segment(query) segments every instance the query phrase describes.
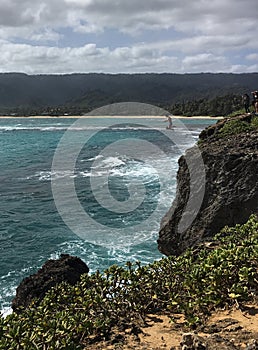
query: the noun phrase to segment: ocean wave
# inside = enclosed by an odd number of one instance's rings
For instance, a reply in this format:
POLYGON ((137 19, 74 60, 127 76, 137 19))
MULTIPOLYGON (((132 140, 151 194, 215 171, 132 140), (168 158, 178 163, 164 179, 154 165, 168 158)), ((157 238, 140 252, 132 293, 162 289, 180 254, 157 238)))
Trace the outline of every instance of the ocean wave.
POLYGON ((122 155, 105 156, 100 154, 89 159, 85 158, 78 162, 75 169, 58 171, 48 170, 41 170, 26 176, 26 178, 20 178, 21 181, 26 180, 53 181, 64 178, 82 178, 108 176, 113 176, 137 178, 137 177, 141 178, 156 177, 157 171, 163 169, 164 173, 169 166, 171 170, 171 166, 176 172, 178 166, 177 163, 177 158, 176 145, 174 150, 170 149, 174 153, 174 157, 169 158, 170 161, 168 165, 168 159, 164 154, 164 158, 159 158, 154 154, 150 154, 146 161, 135 159, 122 155))
MULTIPOLYGON (((90 273, 93 273, 98 270, 102 271, 114 264, 124 265, 126 261, 137 261, 141 260, 142 264, 147 264, 152 262, 161 258, 161 255, 157 249, 152 249, 150 252, 150 245, 154 246, 157 235, 157 230, 151 230, 144 233, 146 237, 145 243, 134 247, 126 246, 116 245, 116 240, 117 238, 114 234, 114 244, 107 247, 96 245, 79 240, 68 241, 61 244, 57 247, 57 249, 53 255, 54 258, 58 258, 61 253, 65 253, 78 256, 90 267, 90 273)), ((139 232, 141 236, 143 233, 139 232)))
POLYGON ((71 131, 79 131, 96 130, 100 130, 103 128, 99 127, 78 127, 70 128, 68 127, 70 126, 0 126, 0 131, 5 132, 24 131, 40 131, 42 132, 46 131, 50 132, 61 131, 65 131, 69 128, 70 132, 71 131))
MULTIPOLYGON (((164 157, 146 150, 146 162, 143 154, 135 146, 135 159, 120 155, 115 152, 108 154, 103 152, 96 155, 102 144, 100 138, 100 144, 92 142, 93 146, 86 149, 87 154, 84 160, 84 149, 78 158, 75 169, 64 171, 51 172, 51 165, 53 154, 62 132, 68 129, 75 132, 75 137, 71 139, 77 141, 78 132, 88 130, 95 131, 102 130, 106 127, 104 121, 91 120, 91 125, 82 124, 78 127, 70 126, 70 122, 44 121, 36 120, 16 121, 12 123, 3 121, 0 127, 0 132, 10 133, 6 139, 6 144, 2 151, 4 156, 3 160, 2 189, 2 206, 6 216, 3 220, 2 226, 4 234, 0 239, 8 237, 8 244, 2 252, 2 259, 6 265, 1 265, 0 292, 0 308, 5 316, 11 312, 10 303, 15 294, 15 290, 22 279, 34 272, 49 258, 56 259, 63 253, 74 255, 79 257, 87 263, 91 274, 97 270, 103 271, 111 265, 116 264, 124 265, 126 261, 135 261, 140 260, 144 265, 160 259, 161 255, 158 251, 156 241, 161 219, 168 209, 176 192, 176 174, 178 166, 177 161, 183 150, 193 145, 193 138, 197 140, 200 129, 189 130, 193 137, 187 137, 187 131, 176 126, 175 129, 179 136, 175 145, 171 142, 166 143, 166 139, 161 138, 160 149, 165 152, 164 157), (98 230, 86 230, 91 243, 79 238, 64 225, 58 215, 49 204, 52 193, 48 181, 64 178, 74 178, 77 183, 78 195, 84 194, 86 180, 80 180, 88 177, 101 177, 109 175, 110 189, 114 185, 115 196, 121 189, 126 191, 124 198, 128 196, 126 186, 132 179, 136 179, 145 184, 156 185, 159 174, 162 178, 164 184, 159 193, 155 192, 155 196, 159 197, 159 205, 150 221, 145 221, 142 229, 132 234, 133 226, 128 232, 125 224, 125 233, 118 237, 108 228, 106 233, 111 235, 107 240, 107 245, 96 244, 101 240, 105 240, 106 231, 98 230), (172 171, 171 178, 166 178, 168 173, 168 165, 172 171), (41 132, 50 132, 44 137, 38 137, 41 132), (113 181, 112 176, 118 177, 118 182, 113 181), (142 161, 137 161, 137 156, 141 156, 142 161), (25 131, 30 131, 29 138, 25 131), (132 240, 134 245, 128 245, 132 240), (29 266, 23 270, 24 265, 29 266)), ((156 120, 154 125, 147 123, 151 127, 131 126, 129 120, 127 125, 116 125, 108 130, 104 136, 117 140, 125 130, 159 130, 170 136, 175 134, 171 130, 166 130, 163 123, 161 128, 156 120), (117 135, 112 135, 112 131, 119 131, 117 135)), ((150 207, 155 199, 150 195, 150 207)), ((135 220, 133 216, 122 220, 135 220)), ((141 119, 141 124, 146 122, 141 119)))
MULTIPOLYGON (((72 171, 67 170, 67 171, 54 172, 50 170, 42 171, 38 171, 35 173, 26 177, 25 180, 53 181, 60 179, 66 178, 73 179, 79 178, 100 177, 118 177, 130 179, 131 178, 135 178, 144 179, 152 181, 153 179, 157 177, 157 169, 162 169, 165 173, 167 166, 167 159, 163 160, 159 160, 155 162, 149 163, 144 163, 133 161, 126 162, 121 159, 114 157, 109 157, 99 164, 92 167, 88 170, 84 170, 76 169, 72 171)), ((178 166, 177 161, 172 159, 170 165, 175 172, 176 173, 178 166)))
POLYGON ((94 167, 92 168, 96 169, 100 168, 102 169, 109 168, 107 169, 124 166, 126 163, 126 159, 124 159, 120 157, 112 156, 110 156, 106 158, 96 158, 95 160, 94 167))
MULTIPOLYGON (((62 178, 75 178, 77 175, 72 171, 53 172, 48 170, 46 171, 38 171, 34 174, 30 175, 25 178, 27 180, 32 180, 47 181, 56 180, 62 178)), ((21 178, 21 180, 24 180, 24 178, 21 178)))
MULTIPOLYGON (((173 132, 173 129, 168 131, 164 127, 146 126, 131 126, 126 124, 121 126, 104 127, 106 125, 100 126, 91 126, 93 125, 85 126, 77 126, 61 125, 63 126, 49 125, 36 126, 32 125, 26 126, 19 124, 18 125, 10 126, 11 125, 0 126, 0 132, 28 131, 39 131, 43 132, 46 131, 51 132, 68 131, 66 130, 73 131, 99 131, 105 129, 115 131, 123 131, 127 130, 132 131, 151 131, 155 130, 163 132, 173 132)), ((186 129, 180 127, 176 127, 176 132, 184 134, 186 129)), ((193 133, 196 134, 196 132, 193 133)))
MULTIPOLYGON (((65 131, 69 129, 69 131, 93 131, 104 130, 102 129, 106 127, 104 126, 89 126, 79 127, 59 126, 0 126, 0 131, 10 132, 17 131, 65 131)), ((136 130, 150 130, 149 128, 145 127, 135 127, 125 126, 123 127, 112 127, 112 130, 113 131, 136 130)), ((164 129, 154 128, 158 130, 162 130, 164 129)), ((110 130, 111 130, 110 128, 106 128, 110 130)))
POLYGON ((0 277, 0 312, 3 318, 4 317, 5 317, 12 313, 11 302, 15 295, 17 286, 24 277, 29 276, 32 272, 34 268, 32 266, 30 267, 23 268, 20 270, 13 270, 8 272, 7 274, 0 277))

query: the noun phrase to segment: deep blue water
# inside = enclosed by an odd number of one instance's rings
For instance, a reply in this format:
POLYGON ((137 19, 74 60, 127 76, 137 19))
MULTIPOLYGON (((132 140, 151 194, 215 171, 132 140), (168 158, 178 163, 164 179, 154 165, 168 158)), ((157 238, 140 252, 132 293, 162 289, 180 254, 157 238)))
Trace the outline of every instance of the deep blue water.
POLYGON ((156 242, 160 221, 172 203, 176 187, 177 160, 184 150, 194 144, 200 131, 215 121, 209 120, 184 119, 172 130, 166 130, 162 120, 153 118, 144 119, 90 118, 77 125, 72 126, 70 132, 66 129, 74 123, 74 119, 51 118, 47 119, 19 118, 0 119, 0 285, 0 309, 7 309, 21 279, 36 271, 48 258, 56 258, 62 253, 67 253, 81 257, 88 265, 91 271, 102 270, 115 263, 122 264, 129 260, 141 260, 144 264, 161 258, 156 242), (74 203, 70 185, 73 184, 80 207, 86 214, 84 218, 74 203), (73 150, 78 151, 72 170, 69 166, 73 150), (68 217, 65 225, 60 213, 63 209, 68 217), (136 208, 127 209, 131 199, 136 208), (55 154, 58 166, 53 167, 53 158, 55 154), (57 186, 58 195, 55 194, 53 186, 57 186))

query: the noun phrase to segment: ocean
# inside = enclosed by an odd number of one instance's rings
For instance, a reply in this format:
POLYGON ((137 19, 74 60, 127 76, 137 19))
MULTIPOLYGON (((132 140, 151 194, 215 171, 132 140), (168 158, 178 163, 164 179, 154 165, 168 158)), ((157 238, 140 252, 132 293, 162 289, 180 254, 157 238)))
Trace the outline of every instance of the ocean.
POLYGON ((146 264, 162 257, 157 248, 157 240, 160 221, 169 208, 175 196, 176 186, 177 161, 181 154, 195 143, 201 130, 216 121, 211 119, 173 119, 174 130, 167 130, 163 119, 153 117, 145 118, 84 118, 81 122, 71 118, 0 118, 0 208, 0 308, 3 316, 10 312, 10 304, 17 286, 23 278, 37 271, 47 259, 59 257, 62 252, 81 257, 89 267, 91 272, 104 270, 113 264, 124 264, 128 261, 141 261, 146 264))

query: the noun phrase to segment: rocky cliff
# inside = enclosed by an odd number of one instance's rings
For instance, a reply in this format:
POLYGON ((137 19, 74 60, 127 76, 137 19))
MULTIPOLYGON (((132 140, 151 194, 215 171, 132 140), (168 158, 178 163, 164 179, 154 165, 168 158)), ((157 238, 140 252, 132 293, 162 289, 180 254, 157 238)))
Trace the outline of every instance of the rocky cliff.
POLYGON ((199 136, 198 149, 189 149, 179 160, 179 168, 177 176, 177 190, 176 197, 170 209, 161 222, 158 243, 159 250, 166 255, 179 255, 188 248, 207 240, 215 234, 226 225, 230 226, 245 223, 252 212, 258 214, 258 140, 257 117, 252 115, 244 115, 228 120, 223 120, 203 131, 199 136), (186 204, 192 199, 193 203, 196 198, 196 212, 186 204), (191 225, 184 225, 186 229, 182 230, 182 219, 187 218, 191 225), (200 163, 201 156, 204 171, 203 175, 200 163))

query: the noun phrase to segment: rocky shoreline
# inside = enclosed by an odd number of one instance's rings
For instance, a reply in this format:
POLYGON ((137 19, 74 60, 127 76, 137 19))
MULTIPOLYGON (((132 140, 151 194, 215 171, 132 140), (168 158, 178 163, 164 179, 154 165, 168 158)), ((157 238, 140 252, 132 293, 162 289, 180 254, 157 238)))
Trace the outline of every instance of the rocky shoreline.
MULTIPOLYGON (((18 335, 13 337, 11 333, 22 334, 19 311, 26 310, 22 315, 25 328, 32 324, 28 337, 39 337, 32 335, 34 330, 33 316, 40 324, 40 337, 45 339, 47 332, 53 330, 48 322, 59 322, 57 311, 68 329, 61 325, 59 336, 62 341, 62 349, 70 349, 71 343, 76 338, 77 330, 80 338, 81 349, 96 350, 134 350, 234 350, 239 349, 258 350, 257 255, 256 244, 258 223, 253 219, 239 231, 236 245, 225 240, 209 242, 220 229, 226 225, 230 226, 245 223, 251 214, 258 214, 257 202, 258 138, 258 130, 250 127, 253 120, 253 116, 245 115, 233 119, 237 124, 246 127, 245 131, 234 133, 223 133, 224 127, 232 121, 223 120, 201 132, 199 145, 205 168, 205 190, 201 209, 191 226, 182 233, 178 234, 178 227, 189 198, 198 194, 190 194, 190 177, 186 154, 180 158, 177 179, 178 183, 176 199, 162 222, 158 244, 160 251, 167 255, 179 256, 183 260, 177 260, 178 267, 173 273, 173 267, 177 258, 155 264, 145 269, 139 266, 135 271, 129 262, 126 271, 119 267, 111 268, 102 276, 98 273, 92 277, 88 276, 89 268, 79 258, 63 255, 57 260, 50 260, 35 274, 23 280, 17 290, 17 295, 13 302, 14 314, 10 316, 14 321, 8 324, 12 332, 8 333, 15 345, 20 344, 21 340, 18 335), (211 284, 210 292, 215 300, 207 298, 207 302, 215 302, 211 308, 202 301, 203 290, 191 284, 193 278, 203 284, 203 288, 209 283, 207 279, 217 277, 213 274, 215 267, 219 269, 225 255, 230 257, 219 279, 221 285, 211 284), (187 295, 192 289, 200 299, 195 308, 193 300, 187 301, 187 295), (250 268, 250 274, 243 274, 241 262, 246 256, 249 265, 243 268, 250 268), (232 249, 239 253, 238 272, 232 263, 237 255, 230 255, 232 249), (201 322, 196 319, 191 320, 191 314, 198 310, 202 316, 201 322), (241 232, 250 234, 250 241, 244 236, 245 241, 241 247, 241 232), (193 276, 184 282, 185 277, 194 263, 193 276), (222 293, 224 287, 224 302, 217 302, 216 298, 222 293), (114 317, 124 310, 125 321, 114 317), (53 292, 44 303, 44 296, 49 289, 53 292), (193 248, 191 254, 182 256, 187 248, 193 248), (66 282, 72 287, 66 286, 62 289, 58 284, 62 282, 66 282), (86 337, 86 328, 78 330, 83 324, 90 329, 86 337), (75 322, 73 332, 69 333, 71 327, 69 323, 75 322), (99 317, 97 325, 98 332, 94 331, 95 321, 99 317), (19 331, 13 331, 11 326, 16 327, 17 321, 19 331), (41 309, 46 311, 46 320, 41 313, 41 309), (248 231, 250 227, 254 227, 254 235, 248 231), (232 274, 226 275, 227 269, 232 269, 232 274), (243 287, 239 295, 234 291, 243 287), (181 300, 186 308, 180 309, 181 300), (240 273, 244 282, 239 283, 240 273), (141 303, 148 303, 145 310, 141 303), (118 294, 110 303, 114 293, 118 294), (171 302, 167 304, 167 298, 171 298, 171 302), (112 302, 119 303, 114 307, 112 302), (135 303, 139 297, 141 302, 135 303), (248 254, 244 253, 247 246, 248 254), (156 284, 161 279, 161 285, 156 284), (117 289, 120 283, 122 289, 117 289), (58 304, 53 304, 52 299, 58 304)), ((195 168, 193 173, 198 177, 199 168, 195 168)), ((0 336, 5 328, 0 324, 0 336)), ((6 341, 0 338, 0 347, 6 341)))
MULTIPOLYGON (((205 169, 205 179, 203 176, 203 183, 197 183, 202 175, 198 164, 198 160, 194 159, 194 168, 190 177, 187 161, 187 158, 197 158, 194 148, 188 150, 179 160, 179 168, 177 176, 177 190, 176 197, 171 207, 161 222, 158 243, 159 250, 166 255, 179 255, 188 248, 210 239, 226 225, 231 226, 245 223, 252 212, 258 215, 258 129, 232 134, 223 135, 222 131, 224 126, 228 123, 229 119, 225 119, 206 129, 200 134, 198 146, 205 169), (203 200, 199 211, 194 221, 184 232, 180 232, 179 228, 182 216, 194 215, 190 212, 186 212, 185 208, 190 196, 197 199, 202 185, 204 189, 203 200), (196 181, 197 185, 192 186, 191 182, 196 181)), ((230 120, 235 122, 250 124, 255 116, 251 115, 242 115, 230 120)))

